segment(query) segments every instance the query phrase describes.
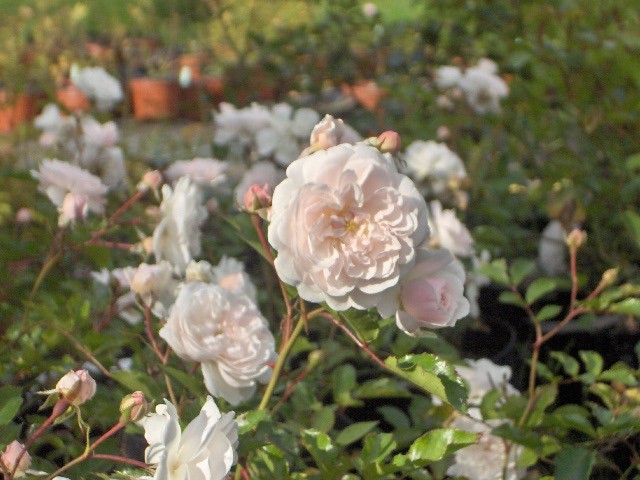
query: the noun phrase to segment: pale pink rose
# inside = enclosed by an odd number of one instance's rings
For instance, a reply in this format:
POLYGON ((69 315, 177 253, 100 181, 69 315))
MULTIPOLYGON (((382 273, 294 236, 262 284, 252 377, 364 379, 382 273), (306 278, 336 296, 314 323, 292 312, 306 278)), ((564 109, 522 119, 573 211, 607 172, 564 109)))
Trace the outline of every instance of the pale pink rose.
POLYGON ((20 224, 29 224, 33 220, 33 216, 30 209, 26 207, 21 207, 17 212, 15 218, 16 222, 20 224))
POLYGON ((83 369, 82 370, 70 371, 61 378, 56 385, 56 389, 62 398, 66 399, 70 403, 77 406, 82 404, 89 400, 95 395, 96 389, 96 383, 87 370, 83 369))
POLYGON ((454 326, 457 320, 469 314, 469 302, 464 296, 464 289, 465 273, 462 265, 447 249, 432 250, 420 247, 417 251, 417 261, 414 267, 402 281, 400 288, 400 308, 396 314, 396 323, 407 335, 420 336, 428 333, 425 329, 430 329, 454 326))
POLYGON ((108 73, 101 67, 87 67, 79 70, 76 75, 71 76, 73 83, 91 99, 95 101, 96 108, 101 111, 110 110, 114 105, 122 100, 124 95, 121 85, 118 79, 108 73))
POLYGON ((92 145, 105 148, 113 147, 118 142, 119 136, 118 130, 116 124, 112 121, 106 122, 102 124, 90 116, 86 116, 81 119, 80 123, 82 130, 85 142, 92 145))
POLYGON ((61 216, 59 222, 60 225, 64 225, 70 222, 74 222, 79 220, 83 220, 87 217, 88 211, 87 196, 80 194, 67 193, 64 198, 61 210, 61 216))
POLYGON ((0 459, 6 470, 10 472, 16 469, 14 477, 17 478, 24 477, 26 471, 31 465, 31 457, 26 451, 19 460, 17 468, 16 467, 16 462, 17 462, 24 449, 24 445, 15 440, 7 446, 0 459))
POLYGON ((392 289, 415 262, 415 248, 428 237, 425 201, 410 179, 397 171, 396 167, 376 148, 364 144, 352 145, 345 144, 316 152, 293 162, 287 170, 287 178, 274 189, 271 220, 268 233, 269 242, 279 252, 274 264, 278 274, 284 282, 296 286, 301 297, 312 302, 326 301, 332 309, 343 310, 350 308, 367 309, 393 299, 392 289))
POLYGON ((234 405, 247 400, 253 396, 259 383, 267 383, 273 371, 268 364, 276 359, 275 341, 268 327, 268 323, 251 300, 246 295, 237 295, 217 285, 198 282, 190 282, 182 285, 167 322, 158 333, 171 347, 174 352, 183 359, 200 362, 207 390, 214 396, 223 398, 234 405))
POLYGON ((173 183, 183 176, 187 176, 195 183, 201 186, 216 186, 226 181, 226 176, 223 172, 228 168, 228 164, 219 160, 211 158, 195 158, 191 160, 180 160, 176 161, 169 166, 165 172, 165 176, 169 182, 173 183))
POLYGON ((236 294, 244 294, 255 304, 257 301, 257 290, 249 275, 247 274, 243 263, 231 257, 223 256, 217 266, 212 268, 213 281, 224 288, 236 294))
POLYGON ((39 170, 31 170, 32 176, 40 181, 38 190, 46 194, 49 198, 58 208, 62 208, 65 198, 69 193, 86 198, 86 208, 90 211, 97 213, 102 213, 106 201, 104 197, 108 189, 98 177, 79 167, 59 160, 53 160, 43 160, 39 170))
POLYGON ((449 250, 455 255, 461 257, 471 257, 475 252, 474 245, 474 241, 470 233, 464 224, 457 218, 454 210, 448 209, 443 209, 441 204, 437 199, 429 203, 428 213, 429 217, 429 225, 432 233, 430 245, 436 248, 444 248, 449 250))

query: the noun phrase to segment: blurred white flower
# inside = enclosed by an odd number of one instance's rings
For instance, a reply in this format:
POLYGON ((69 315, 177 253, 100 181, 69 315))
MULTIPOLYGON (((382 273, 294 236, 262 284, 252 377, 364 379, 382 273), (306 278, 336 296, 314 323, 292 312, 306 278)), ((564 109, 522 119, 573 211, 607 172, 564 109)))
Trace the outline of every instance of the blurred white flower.
POLYGON ((368 2, 362 5, 362 11, 365 17, 369 18, 373 18, 377 16, 379 12, 378 8, 375 4, 371 2, 368 2))
POLYGON ((77 74, 73 76, 72 82, 89 97, 96 102, 96 108, 102 111, 109 110, 117 103, 123 99, 123 91, 120 82, 101 67, 87 67, 79 70, 77 74))
POLYGON ((437 200, 434 200, 429 203, 429 207, 427 211, 431 233, 430 245, 435 248, 444 248, 449 250, 455 255, 459 257, 471 257, 475 252, 474 245, 474 241, 469 231, 463 223, 457 218, 454 210, 450 209, 443 210, 441 203, 437 200))
POLYGON ((439 88, 444 89, 453 88, 451 87, 457 86, 462 77, 462 73, 459 67, 453 66, 440 66, 436 71, 436 83, 439 88))
POLYGON ((462 265, 447 249, 431 250, 423 247, 416 250, 417 258, 415 265, 402 280, 399 291, 400 307, 396 314, 396 322, 399 328, 409 335, 418 336, 428 334, 429 329, 455 326, 455 322, 469 313, 469 301, 463 296, 465 273, 462 265))
POLYGON ((157 261, 168 260, 178 271, 183 272, 190 261, 196 256, 200 254, 201 248, 201 234, 200 227, 207 217, 207 211, 201 203, 201 196, 199 188, 186 176, 179 179, 173 189, 167 185, 162 186, 163 199, 160 206, 161 220, 154 230, 152 244, 152 249, 157 261))
POLYGON ((109 121, 102 124, 90 116, 84 116, 80 121, 80 123, 85 144, 94 145, 98 147, 107 148, 116 145, 119 139, 119 134, 117 126, 114 121, 109 121))
POLYGON ((394 164, 372 146, 341 144, 296 160, 287 168, 287 178, 274 189, 271 219, 268 233, 269 241, 278 253, 275 264, 278 275, 286 283, 296 286, 301 297, 312 302, 326 301, 331 308, 342 311, 349 308, 366 309, 391 301, 395 303, 392 290, 415 262, 415 248, 428 237, 425 201, 408 177, 398 172, 394 164))
POLYGON ((167 180, 172 183, 184 176, 188 176, 193 182, 202 187, 219 185, 226 182, 226 177, 225 172, 228 167, 228 164, 219 160, 211 158, 195 158, 191 160, 179 160, 174 162, 165 170, 164 175, 167 180))
POLYGON ((470 405, 478 406, 486 393, 492 390, 498 390, 503 392, 509 396, 520 395, 519 391, 509 383, 512 375, 512 371, 510 367, 497 365, 487 358, 482 358, 477 360, 465 359, 466 366, 457 366, 456 369, 458 374, 465 380, 469 387, 469 392, 468 401, 470 405))
POLYGON ((266 161, 260 161, 251 166, 251 168, 244 173, 240 181, 234 190, 234 194, 237 205, 243 205, 244 196, 247 191, 252 185, 257 183, 261 185, 267 184, 273 188, 285 178, 285 174, 283 170, 275 166, 272 162, 266 161))
POLYGON ((486 63, 475 67, 468 68, 459 82, 459 86, 463 90, 468 104, 475 112, 480 114, 491 113, 496 113, 500 111, 500 99, 505 97, 509 94, 509 89, 505 81, 490 69, 490 64, 486 63))
POLYGON ((168 309, 175 299, 175 291, 179 283, 172 277, 173 267, 168 261, 161 261, 156 264, 150 264, 142 263, 136 268, 130 268, 124 269, 124 275, 128 278, 131 291, 139 296, 145 305, 149 306, 153 311, 155 315, 162 318, 166 316, 168 309))
POLYGON ((219 106, 219 112, 214 112, 214 123, 215 127, 214 142, 219 145, 229 145, 235 142, 244 147, 254 143, 256 134, 259 130, 268 126, 270 121, 271 115, 267 107, 254 103, 247 107, 240 109, 226 102, 222 102, 219 106))
POLYGON ((145 462, 157 466, 153 480, 224 480, 237 460, 238 433, 233 411, 221 414, 212 397, 208 397, 198 416, 181 432, 178 415, 174 405, 168 401, 157 406, 155 413, 148 415, 138 422, 145 429, 145 438, 149 445, 145 451, 145 462))
POLYGON ((61 214, 59 223, 64 224, 75 218, 69 218, 65 214, 76 212, 71 206, 78 206, 77 201, 85 202, 87 211, 98 213, 103 213, 106 201, 104 197, 108 189, 98 177, 79 167, 56 159, 45 159, 38 170, 31 170, 32 176, 40 182, 38 190, 46 194, 55 206, 62 210, 67 197, 67 207, 61 214))
POLYGON ((255 138, 257 150, 260 156, 266 157, 272 155, 277 162, 284 166, 288 165, 300 155, 314 127, 320 119, 319 114, 310 108, 301 108, 294 111, 290 104, 281 103, 273 106, 270 113, 269 124, 258 131, 255 138))
POLYGON ((73 123, 73 118, 63 116, 58 105, 54 103, 50 103, 44 106, 42 111, 34 120, 34 127, 45 132, 50 132, 55 133, 70 122, 73 123))
POLYGON ((525 469, 518 469, 515 464, 525 448, 515 444, 511 444, 507 454, 506 440, 491 434, 492 429, 502 424, 505 420, 488 420, 484 422, 477 421, 464 416, 459 416, 452 422, 451 427, 473 433, 479 433, 478 443, 456 451, 454 464, 447 469, 447 475, 454 476, 459 476, 475 480, 516 480, 525 476, 525 469), (503 469, 506 461, 506 476, 503 476, 503 469))
POLYGON ((551 220, 542 232, 538 248, 538 262, 545 274, 552 276, 558 276, 568 272, 566 233, 560 221, 556 220, 551 220))
POLYGON ((168 320, 159 333, 177 355, 184 359, 201 363, 205 384, 211 394, 222 398, 235 405, 251 398, 255 392, 258 383, 268 383, 273 369, 267 364, 276 360, 275 341, 268 327, 268 323, 251 300, 246 295, 237 295, 217 285, 198 282, 183 283, 168 320))
POLYGON ((206 283, 213 283, 214 281, 213 267, 208 261, 204 260, 198 261, 192 260, 187 266, 185 273, 185 282, 192 282, 194 281, 206 283))
POLYGON ((403 156, 408 174, 418 182, 424 182, 428 184, 430 192, 437 196, 442 194, 449 186, 467 178, 467 174, 463 163, 459 156, 448 148, 446 144, 433 141, 426 141, 416 140, 407 147, 403 156))
POLYGON ((319 123, 315 125, 310 135, 309 146, 299 156, 306 156, 318 150, 325 150, 330 147, 338 145, 342 143, 349 143, 353 144, 363 140, 362 136, 350 126, 345 123, 342 119, 337 119, 328 113, 319 123))

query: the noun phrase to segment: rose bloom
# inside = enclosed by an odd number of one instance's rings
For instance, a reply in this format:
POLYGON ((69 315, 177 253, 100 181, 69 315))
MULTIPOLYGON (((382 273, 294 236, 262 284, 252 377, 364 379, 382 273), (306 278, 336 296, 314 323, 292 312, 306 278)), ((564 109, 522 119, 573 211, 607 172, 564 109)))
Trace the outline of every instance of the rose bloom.
POLYGON ((234 192, 235 199, 237 205, 243 205, 244 196, 249 188, 256 183, 263 185, 265 183, 272 187, 281 182, 285 177, 284 171, 276 166, 270 161, 261 161, 256 163, 244 173, 234 192))
POLYGON ((491 434, 491 430, 505 422, 501 420, 488 420, 481 422, 460 415, 451 423, 451 427, 480 435, 477 443, 456 451, 454 464, 447 469, 447 475, 454 477, 462 477, 475 480, 516 480, 524 477, 526 472, 524 469, 518 469, 515 464, 525 448, 515 444, 510 445, 508 460, 506 456, 507 452, 506 440, 491 434), (502 477, 505 460, 507 460, 506 476, 502 477))
POLYGON ((430 245, 435 248, 444 248, 449 250, 455 255, 461 257, 469 257, 473 255, 475 251, 474 246, 474 241, 465 225, 457 218, 454 210, 449 209, 443 210, 441 203, 437 199, 429 203, 428 213, 429 217, 429 224, 431 231, 430 245))
MULTIPOLYGON (((102 214, 106 200, 103 196, 107 193, 107 188, 98 177, 79 167, 56 159, 51 160, 47 159, 43 161, 39 169, 31 171, 32 176, 40 181, 38 190, 46 194, 51 201, 60 209, 63 208, 66 195, 82 198, 86 205, 86 210, 102 214)), ((70 220, 75 220, 75 218, 68 218, 63 214, 60 220, 63 224, 70 220)), ((67 207, 67 213, 77 211, 67 207)), ((71 200, 67 200, 68 205, 71 200)))
POLYGON ((192 181, 202 187, 209 186, 215 186, 225 182, 226 180, 225 170, 228 168, 228 164, 219 160, 210 158, 195 158, 191 160, 179 160, 171 164, 164 173, 166 179, 172 183, 184 176, 188 176, 192 181))
POLYGON ((271 116, 268 108, 264 106, 254 103, 247 107, 240 109, 226 102, 222 102, 219 106, 219 112, 214 112, 214 122, 215 128, 214 139, 214 143, 218 145, 228 145, 236 143, 243 147, 254 143, 256 133, 261 129, 268 126, 271 116))
POLYGON ((467 175, 463 162, 457 154, 449 149, 446 144, 433 141, 424 141, 418 140, 411 143, 406 149, 403 157, 406 163, 406 170, 411 177, 418 182, 427 182, 435 195, 440 195, 445 191, 452 180, 457 181, 465 179, 467 175))
POLYGON ((506 97, 509 92, 509 88, 502 78, 498 76, 495 72, 490 71, 486 65, 482 65, 474 67, 468 68, 459 82, 459 86, 463 90, 468 104, 477 114, 496 113, 500 112, 500 99, 506 97))
POLYGON ((103 111, 109 110, 117 103, 123 99, 123 91, 120 82, 101 67, 88 67, 80 69, 78 73, 72 77, 72 82, 91 99, 95 100, 97 109, 103 111))
POLYGON ((268 363, 276 360, 275 341, 268 327, 268 323, 251 300, 246 295, 236 295, 218 285, 195 282, 191 282, 183 285, 173 306, 168 321, 158 333, 181 358, 201 363, 205 384, 211 395, 223 398, 234 405, 253 397, 258 383, 267 383, 271 377, 272 371, 268 363))
POLYGON ((300 156, 306 156, 318 150, 323 150, 344 143, 356 143, 362 140, 361 135, 341 119, 337 119, 328 113, 313 129, 310 135, 309 147, 304 150, 300 156))
POLYGON ((157 264, 151 264, 142 263, 136 269, 129 267, 124 269, 124 273, 127 278, 132 292, 139 295, 143 302, 151 308, 157 316, 163 317, 169 307, 175 299, 175 290, 177 286, 177 281, 172 278, 173 267, 168 261, 162 261, 157 264))
POLYGON ((287 178, 274 189, 271 220, 268 233, 269 242, 279 252, 274 264, 278 274, 284 282, 296 286, 301 297, 312 302, 326 301, 334 310, 345 310, 349 308, 366 309, 389 302, 394 302, 392 289, 413 265, 415 257, 415 247, 423 242, 428 236, 425 201, 409 178, 398 172, 394 164, 372 146, 345 144, 316 152, 293 162, 287 170, 287 178))
POLYGON ((451 88, 458 85, 459 82, 462 77, 462 73, 459 67, 453 66, 440 66, 436 71, 435 78, 437 86, 442 89, 446 89, 451 88))
POLYGON ((165 399, 165 404, 157 405, 155 413, 148 415, 138 422, 145 429, 145 438, 149 444, 145 452, 145 462, 157 466, 153 480, 224 480, 237 460, 238 433, 233 411, 221 414, 212 397, 208 397, 198 416, 182 431, 179 423, 179 419, 175 406, 165 399))
POLYGON ((173 189, 167 185, 162 186, 163 201, 160 206, 161 220, 154 230, 152 244, 152 249, 157 261, 168 260, 178 271, 183 272, 192 258, 200 254, 201 248, 201 234, 200 227, 207 217, 207 211, 201 203, 201 195, 197 186, 187 177, 181 177, 173 189))
MULTIPOLYGON (((10 472, 16 467, 16 462, 24 449, 24 445, 15 440, 10 443, 0 457, 0 461, 6 469, 10 472)), ((31 465, 31 457, 26 451, 20 460, 16 469, 14 477, 17 478, 24 477, 26 471, 31 465)))
POLYGON ((447 249, 432 250, 420 247, 417 251, 417 261, 415 265, 402 281, 400 288, 400 308, 396 314, 396 322, 399 328, 409 335, 416 336, 429 335, 427 329, 455 326, 456 321, 469 313, 469 302, 464 296, 464 289, 465 273, 462 265, 447 249))
POLYGON ((218 265, 214 267, 208 262, 203 260, 198 262, 192 261, 187 267, 185 274, 185 282, 193 282, 214 283, 235 294, 242 294, 246 296, 255 304, 257 299, 257 290, 250 277, 246 272, 243 263, 231 257, 223 256, 218 265))
POLYGON ((468 402, 473 405, 479 405, 482 399, 487 392, 497 389, 504 392, 508 395, 519 395, 519 391, 508 382, 512 375, 512 371, 510 367, 497 365, 487 358, 482 358, 477 360, 465 359, 466 366, 457 366, 456 369, 458 374, 465 380, 469 387, 469 391, 468 402))
POLYGON ((292 107, 284 102, 272 106, 269 124, 258 131, 255 138, 258 154, 263 157, 273 156, 277 163, 284 166, 288 165, 300 155, 314 127, 319 121, 319 114, 310 108, 301 108, 294 111, 292 107))
POLYGON ((66 399, 70 403, 77 406, 82 404, 91 399, 95 395, 96 389, 96 382, 85 368, 84 370, 70 371, 59 380, 56 385, 56 389, 62 398, 66 399))

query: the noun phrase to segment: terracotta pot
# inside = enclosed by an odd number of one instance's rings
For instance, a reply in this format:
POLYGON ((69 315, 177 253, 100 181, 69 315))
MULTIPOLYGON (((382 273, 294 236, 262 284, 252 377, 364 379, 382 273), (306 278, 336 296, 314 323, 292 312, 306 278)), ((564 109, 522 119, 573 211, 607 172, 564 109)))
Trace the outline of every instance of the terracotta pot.
POLYGON ((60 88, 56 91, 56 97, 58 102, 66 109, 71 112, 78 111, 85 112, 89 110, 91 105, 88 98, 80 89, 73 85, 68 85, 68 86, 60 88))
POLYGON ((19 93, 14 99, 10 99, 6 92, 2 91, 0 94, 0 132, 5 133, 9 133, 22 124, 30 122, 38 113, 38 101, 43 98, 43 94, 25 93, 19 93))
POLYGON ((179 57, 179 63, 180 67, 189 67, 191 75, 192 81, 199 81, 202 77, 202 72, 201 68, 204 61, 204 54, 196 54, 184 54, 179 57))
POLYGON ((353 85, 349 85, 343 84, 342 88, 345 94, 351 95, 365 108, 372 111, 376 110, 382 98, 384 98, 389 92, 385 89, 379 87, 375 81, 370 80, 368 81, 360 81, 353 85))
POLYGON ((85 49, 88 55, 93 58, 99 60, 105 60, 109 58, 112 53, 112 49, 109 47, 101 44, 97 42, 85 42, 85 49))
POLYGON ((211 96, 214 101, 216 105, 223 99, 224 83, 223 78, 221 77, 209 75, 205 75, 201 78, 200 82, 205 91, 211 96))
POLYGON ((171 80, 143 77, 130 79, 129 85, 131 90, 134 115, 137 120, 155 120, 176 118, 178 114, 180 95, 180 87, 176 81, 171 80))

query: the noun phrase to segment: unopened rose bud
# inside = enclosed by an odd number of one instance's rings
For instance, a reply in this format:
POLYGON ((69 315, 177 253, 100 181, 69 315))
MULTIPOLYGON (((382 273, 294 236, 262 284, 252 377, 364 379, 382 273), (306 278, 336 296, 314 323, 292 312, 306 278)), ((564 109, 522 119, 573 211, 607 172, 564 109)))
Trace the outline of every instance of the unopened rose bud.
POLYGON ((14 478, 17 478, 25 476, 25 472, 31 465, 31 458, 27 451, 23 454, 24 447, 21 443, 15 440, 7 446, 0 459, 5 469, 10 472, 15 469, 15 473, 14 478), (22 453, 22 457, 18 460, 22 453), (17 468, 16 469, 16 461, 17 462, 17 468))
POLYGON ((385 131, 377 137, 377 148, 383 153, 389 153, 394 154, 399 152, 401 147, 401 141, 400 136, 397 132, 393 131, 385 131))
POLYGON ((272 198, 272 193, 268 184, 266 183, 262 186, 256 183, 250 186, 243 198, 243 204, 246 211, 250 213, 258 213, 259 210, 266 209, 271 206, 272 198))
POLYGON ((567 244, 570 248, 574 248, 577 249, 581 247, 585 243, 587 235, 585 231, 578 228, 574 228, 568 235, 566 240, 567 244))
POLYGON ((162 184, 163 178, 161 172, 157 170, 152 170, 154 171, 149 171, 144 174, 140 182, 138 183, 137 188, 139 190, 146 190, 150 188, 155 190, 162 184))
POLYGON ((141 242, 145 253, 150 255, 153 251, 153 237, 147 237, 141 242))
POLYGON ((96 389, 96 382, 89 374, 87 370, 78 370, 76 371, 70 371, 61 378, 56 385, 56 389, 62 398, 72 404, 77 406, 82 404, 89 400, 95 395, 96 389))
POLYGON ((438 127, 436 134, 437 134, 438 139, 442 140, 446 140, 450 138, 451 134, 451 130, 447 126, 441 125, 443 126, 438 127))
POLYGON ((121 402, 120 407, 120 411, 121 415, 120 419, 120 423, 136 422, 144 417, 148 411, 148 404, 144 395, 141 391, 137 391, 124 397, 121 402))
POLYGON ((61 215, 59 221, 59 225, 65 225, 69 222, 74 222, 78 220, 82 220, 86 218, 88 214, 88 200, 86 195, 79 194, 67 193, 64 198, 61 210, 61 215))
POLYGON ((600 283, 602 287, 600 288, 604 288, 613 284, 617 281, 619 270, 619 268, 613 268, 605 271, 602 276, 600 283))
POLYGON ((28 208, 24 207, 18 210, 16 214, 16 222, 23 225, 31 223, 32 219, 32 215, 30 210, 28 208))
POLYGON ((362 11, 365 17, 369 18, 373 18, 377 16, 379 11, 377 7, 374 3, 370 2, 366 2, 362 7, 362 11))

